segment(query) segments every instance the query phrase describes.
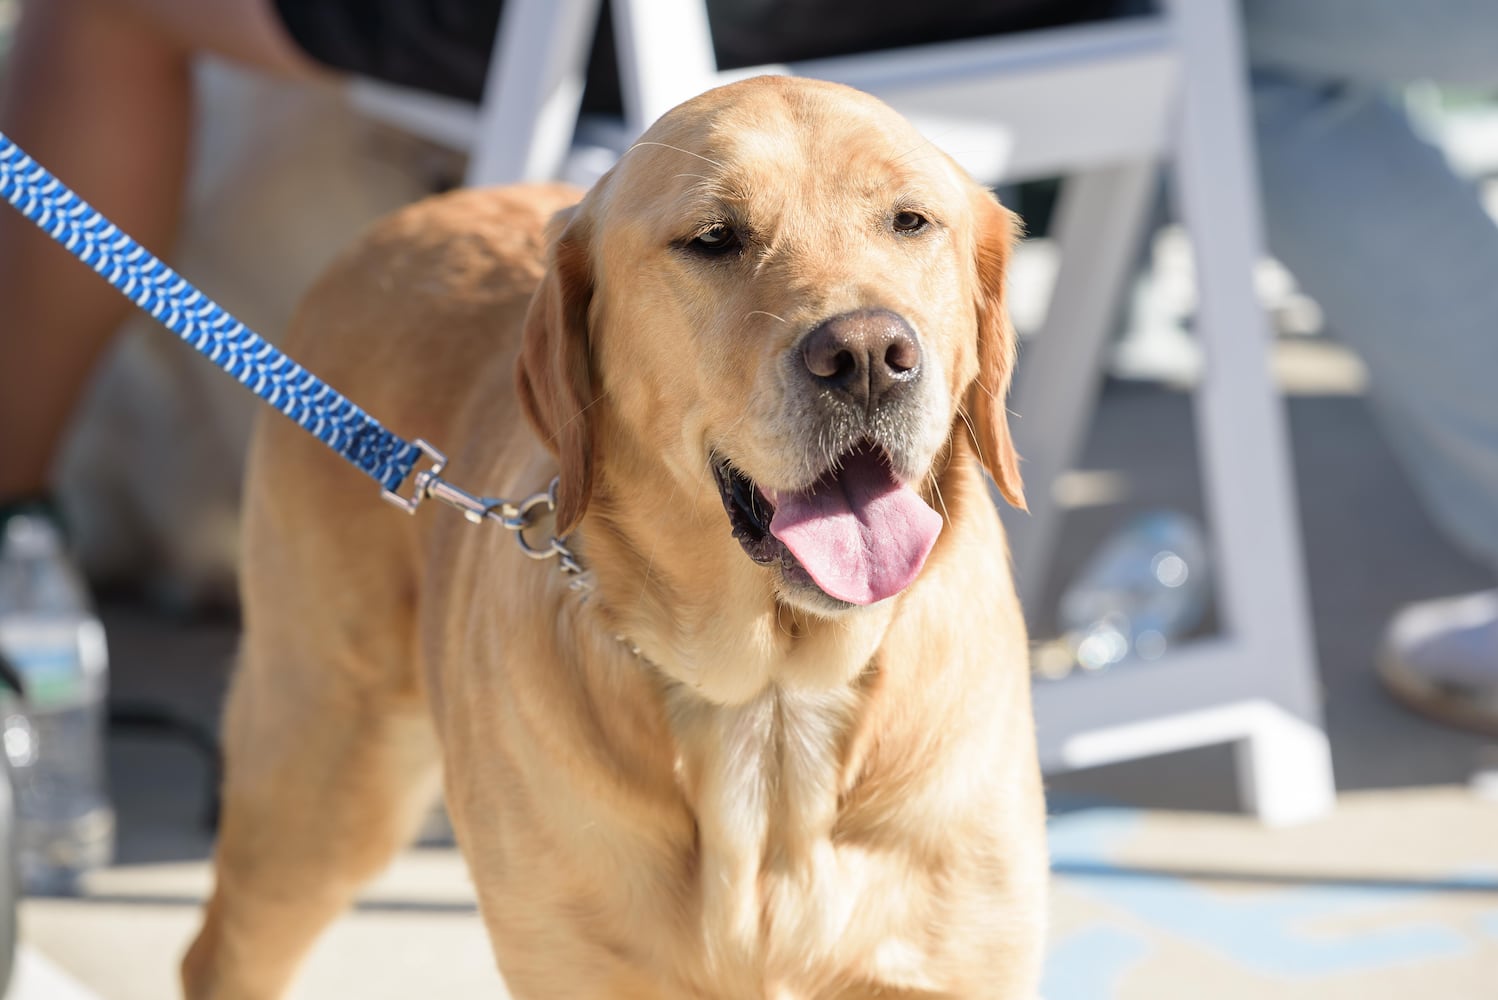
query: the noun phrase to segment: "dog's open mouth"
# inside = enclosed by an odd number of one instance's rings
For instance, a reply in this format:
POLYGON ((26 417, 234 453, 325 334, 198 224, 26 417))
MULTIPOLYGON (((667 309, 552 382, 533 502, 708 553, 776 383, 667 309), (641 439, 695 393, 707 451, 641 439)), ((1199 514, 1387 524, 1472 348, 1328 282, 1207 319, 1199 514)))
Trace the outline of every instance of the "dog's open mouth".
POLYGON ((889 598, 909 585, 920 572, 940 530, 942 519, 911 487, 900 482, 882 451, 863 443, 838 459, 809 489, 798 491, 764 490, 726 461, 715 462, 714 470, 733 533, 751 559, 765 565, 779 564, 793 576, 803 574, 825 594, 850 604, 865 605, 889 598))

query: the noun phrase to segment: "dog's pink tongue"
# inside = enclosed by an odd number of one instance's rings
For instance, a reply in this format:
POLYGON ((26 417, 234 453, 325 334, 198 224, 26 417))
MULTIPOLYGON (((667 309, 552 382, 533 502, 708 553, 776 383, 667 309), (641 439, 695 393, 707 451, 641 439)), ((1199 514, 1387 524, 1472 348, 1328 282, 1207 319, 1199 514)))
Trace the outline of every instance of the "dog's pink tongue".
POLYGON ((823 591, 838 599, 863 606, 891 597, 910 584, 922 568, 940 530, 942 519, 912 489, 897 482, 878 456, 860 451, 850 457, 837 477, 825 479, 805 493, 779 493, 774 499, 776 506, 769 531, 787 547, 823 591))

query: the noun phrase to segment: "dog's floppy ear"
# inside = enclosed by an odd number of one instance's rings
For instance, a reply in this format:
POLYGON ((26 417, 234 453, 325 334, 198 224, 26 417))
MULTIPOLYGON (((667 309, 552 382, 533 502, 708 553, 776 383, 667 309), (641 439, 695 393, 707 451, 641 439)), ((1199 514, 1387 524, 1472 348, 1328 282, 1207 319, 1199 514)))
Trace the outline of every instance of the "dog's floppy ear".
POLYGON ((582 517, 591 495, 593 468, 593 443, 588 408, 594 398, 590 359, 588 317, 593 288, 588 240, 588 224, 575 208, 559 213, 548 226, 549 248, 547 270, 529 305, 516 372, 518 396, 524 413, 539 437, 557 457, 560 465, 556 530, 560 537, 572 529, 582 517))
POLYGON ((1019 470, 1019 460, 1009 430, 1005 404, 1016 353, 1016 339, 1005 304, 1005 283, 1008 261, 1019 230, 1015 215, 1000 205, 990 192, 980 189, 973 192, 976 238, 978 354, 979 372, 967 395, 967 408, 980 459, 1003 496, 1012 506, 1027 510, 1019 470))

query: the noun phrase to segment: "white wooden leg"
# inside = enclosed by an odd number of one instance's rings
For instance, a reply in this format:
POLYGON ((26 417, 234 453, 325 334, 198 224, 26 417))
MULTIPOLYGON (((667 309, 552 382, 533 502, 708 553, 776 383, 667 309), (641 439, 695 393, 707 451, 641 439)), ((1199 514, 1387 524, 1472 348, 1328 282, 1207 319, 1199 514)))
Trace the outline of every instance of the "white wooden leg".
POLYGON ((1008 408, 1031 509, 1028 515, 1003 506, 1022 601, 1028 609, 1044 594, 1045 579, 1060 518, 1051 490, 1056 478, 1074 465, 1094 410, 1105 344, 1118 316, 1124 286, 1137 256, 1142 227, 1159 167, 1155 161, 1123 163, 1074 175, 1066 180, 1055 223, 1061 262, 1042 329, 1024 346, 1008 408))
POLYGON ((717 66, 707 18, 706 5, 702 0, 611 0, 618 45, 620 78, 626 123, 636 136, 674 106, 712 87, 716 82, 717 66))
POLYGON ((509 0, 504 7, 466 178, 468 186, 509 182, 548 180, 558 176, 572 140, 586 77, 587 52, 597 24, 600 0, 509 0))
POLYGON ((1329 741, 1322 730, 1276 705, 1264 703, 1257 718, 1251 735, 1235 744, 1235 759, 1240 792, 1245 808, 1267 825, 1278 826, 1294 824, 1317 818, 1330 811, 1334 804, 1334 784, 1329 741))
POLYGON ((1259 690, 1300 726, 1276 726, 1249 741, 1242 772, 1262 815, 1304 814, 1295 804, 1327 806, 1332 800, 1331 770, 1325 749, 1300 541, 1283 410, 1269 370, 1269 329, 1253 289, 1252 276, 1262 245, 1247 104, 1246 72, 1241 54, 1236 5, 1230 0, 1168 0, 1181 43, 1184 88, 1180 137, 1174 158, 1176 189, 1181 215, 1192 237, 1200 292, 1197 325, 1207 362, 1197 397, 1198 434, 1205 488, 1214 532, 1219 609, 1233 640, 1246 646, 1259 690))
MULTIPOLYGON (((1300 822, 1325 812, 1334 802, 1331 757, 1321 718, 1283 411, 1269 372, 1269 331, 1253 290, 1252 275, 1261 244, 1236 10, 1231 0, 1169 0, 1184 82, 1179 132, 1172 156, 1180 213, 1193 239, 1199 284, 1198 330, 1207 359, 1195 406, 1204 485, 1214 541, 1222 637, 1180 646, 1155 663, 1131 663, 1100 676, 1037 684, 1035 693, 1040 755, 1046 770, 1086 767, 1213 743, 1235 743, 1241 790, 1246 806, 1268 824, 1300 822)), ((1079 441, 1078 406, 1065 404, 1069 395, 1090 389, 1098 367, 1102 331, 1095 327, 1077 355, 1067 341, 1076 332, 1064 326, 1053 355, 1042 339, 1023 361, 1014 403, 1021 453, 1031 456, 1030 481, 1047 481, 1066 466, 1079 441)), ((1018 528, 1017 563, 1026 573, 1048 545, 1054 522, 1041 520, 1038 526, 1018 528)), ((1087 290, 1058 290, 1056 307, 1088 318, 1087 290)), ((1034 577, 1023 582, 1029 594, 1038 586, 1034 577)))

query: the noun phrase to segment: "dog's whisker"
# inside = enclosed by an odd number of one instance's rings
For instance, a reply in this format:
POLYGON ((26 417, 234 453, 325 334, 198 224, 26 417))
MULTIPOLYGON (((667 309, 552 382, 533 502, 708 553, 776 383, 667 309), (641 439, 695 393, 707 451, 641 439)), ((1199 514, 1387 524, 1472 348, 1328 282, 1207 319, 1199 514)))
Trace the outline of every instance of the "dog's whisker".
POLYGON ((785 621, 785 615, 790 611, 784 604, 779 604, 776 608, 776 625, 779 631, 780 631, 789 638, 795 638, 795 630, 787 625, 785 621))
POLYGON ((941 508, 945 523, 951 524, 952 520, 946 505, 934 470, 928 473, 928 475, 934 493, 941 508))
POLYGON ((745 319, 758 315, 764 315, 784 324, 789 324, 785 318, 765 310, 753 310, 745 315, 745 319))
POLYGON ((575 422, 583 417, 593 406, 602 401, 607 397, 609 392, 605 391, 600 393, 589 402, 582 407, 573 415, 563 422, 553 437, 559 436, 562 429, 569 427, 575 422))
POLYGON ((665 148, 688 155, 693 156, 723 170, 724 164, 707 156, 666 143, 655 141, 640 140, 633 144, 626 153, 643 146, 655 146, 665 148))
POLYGON ((982 446, 978 433, 964 407, 960 405, 957 408, 958 415, 968 427, 974 446, 977 452, 980 463, 987 467, 987 464, 982 453, 982 446))
POLYGON ((909 148, 894 161, 902 166, 917 160, 912 159, 917 152, 928 151, 919 159, 927 159, 946 155, 946 151, 937 141, 948 135, 955 134, 956 129, 947 129, 933 136, 923 136, 922 141, 909 148))

